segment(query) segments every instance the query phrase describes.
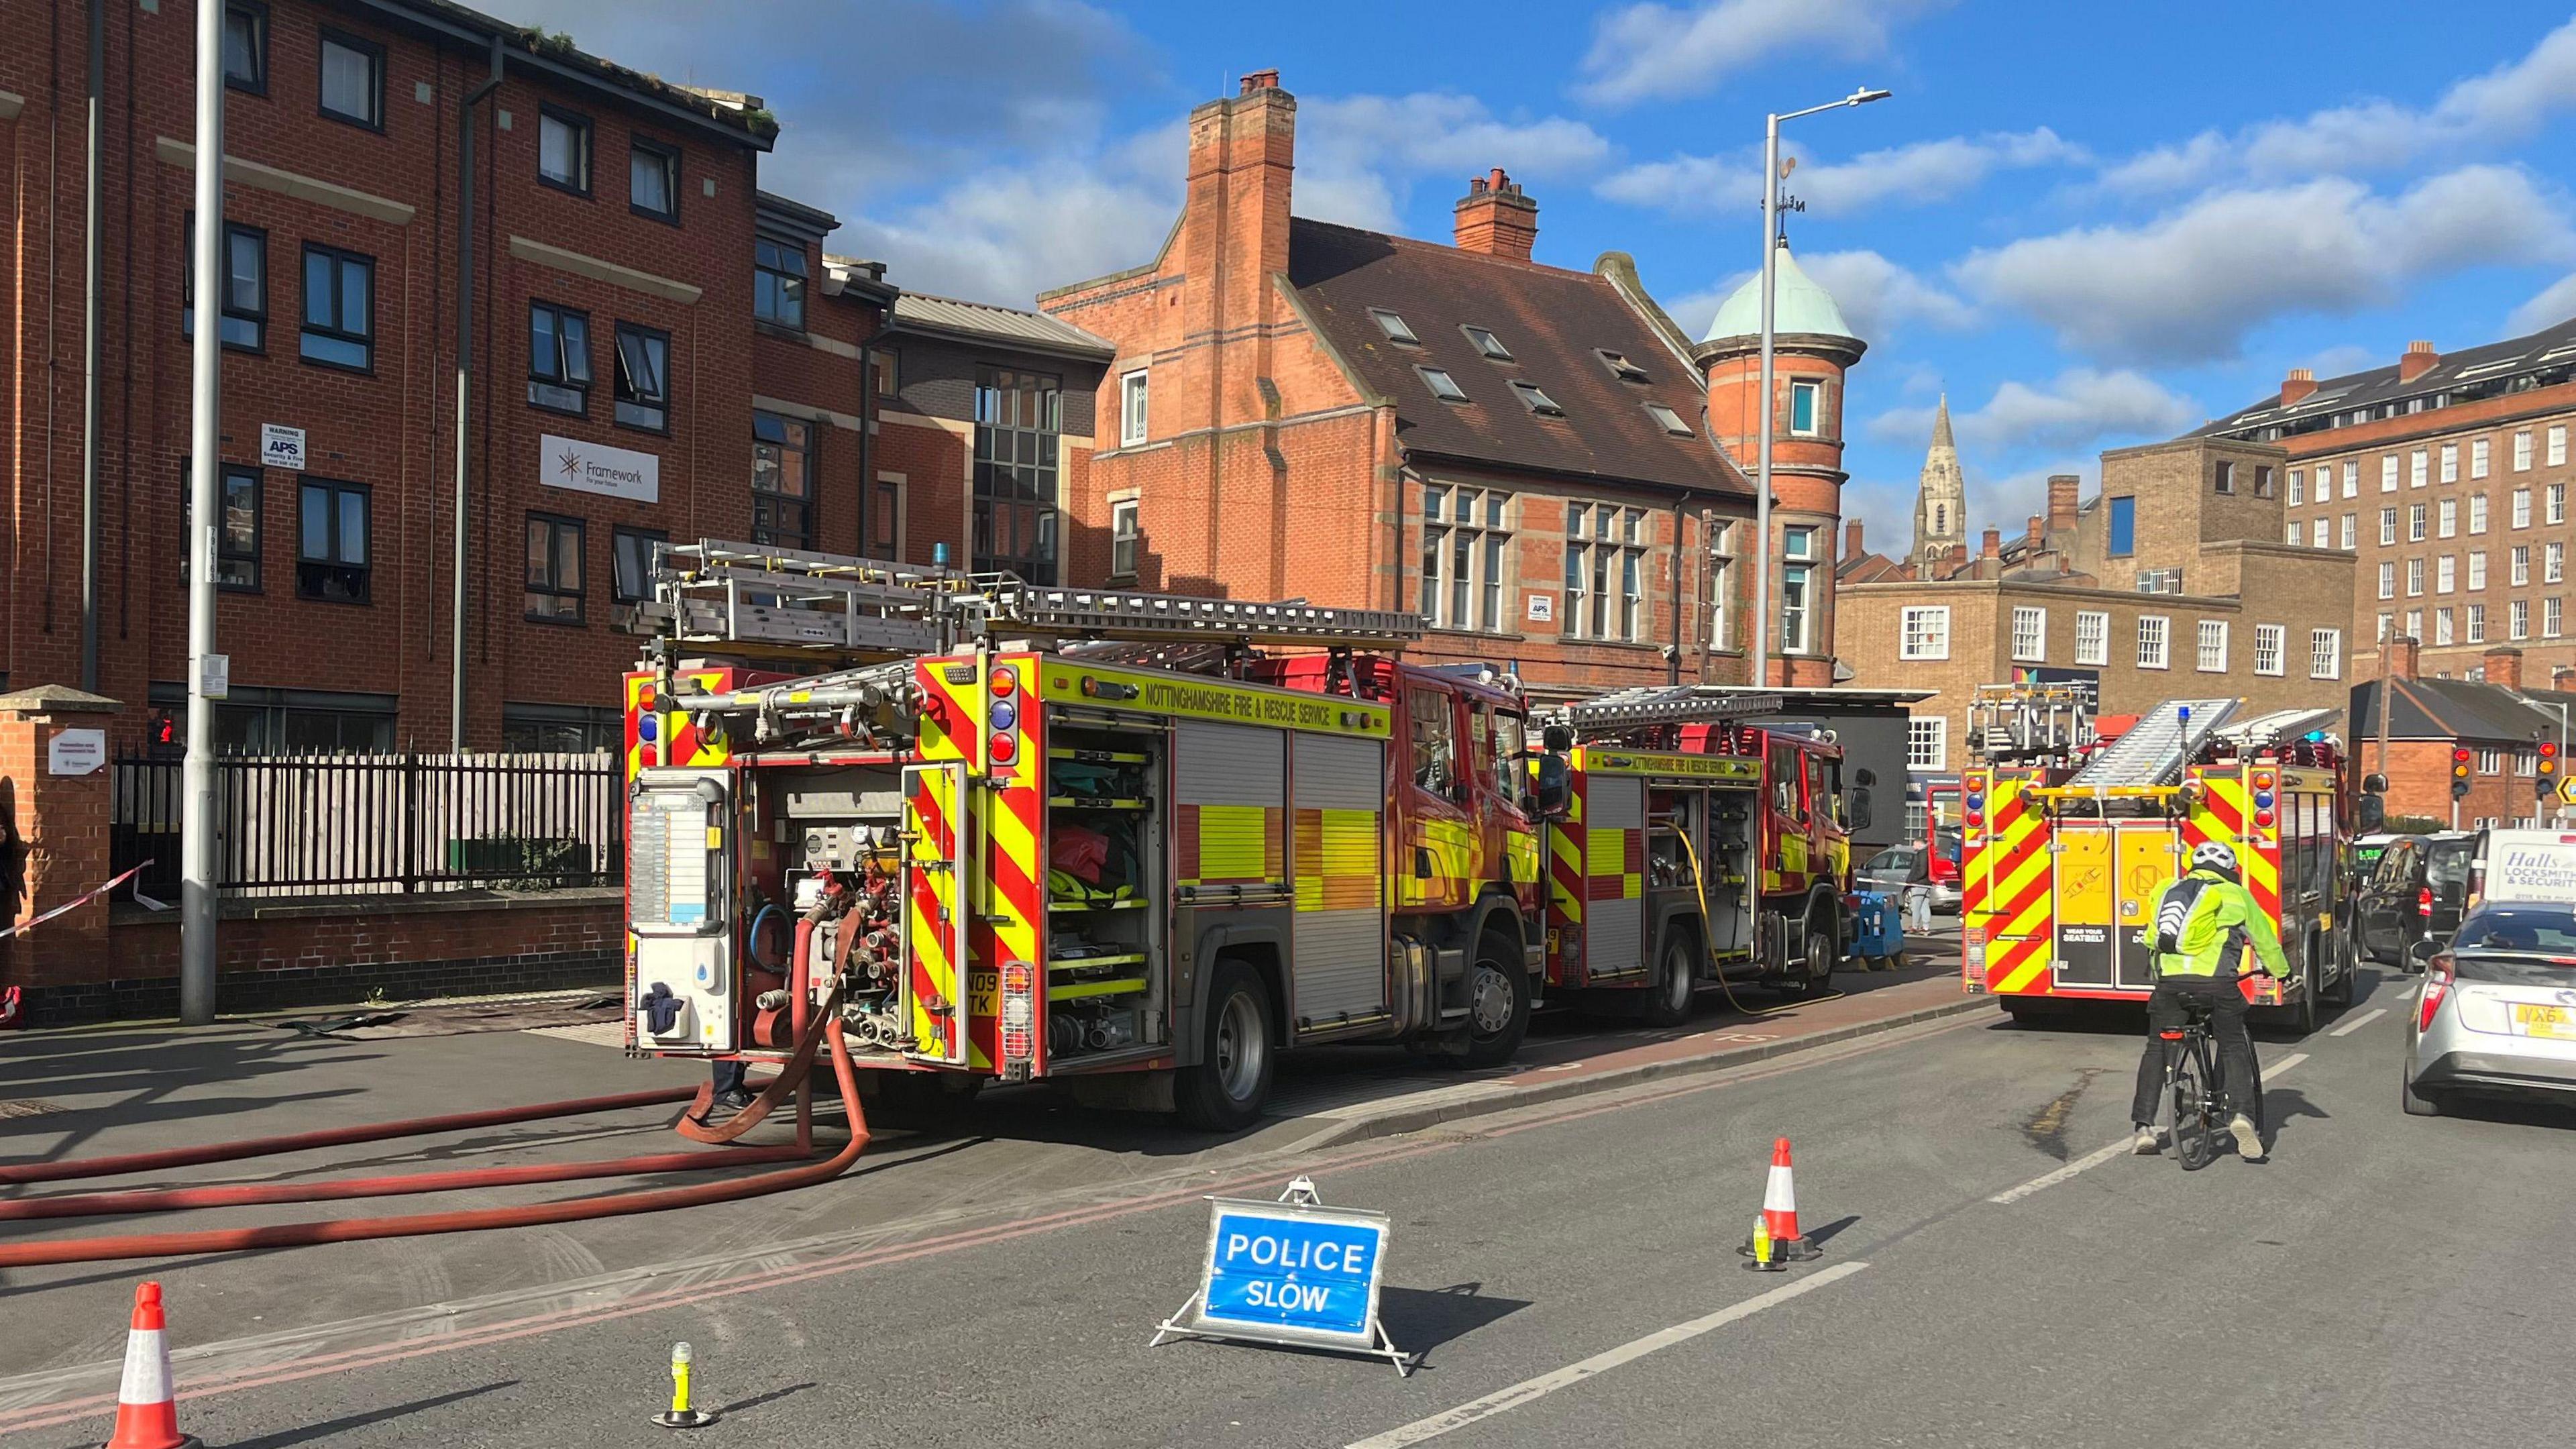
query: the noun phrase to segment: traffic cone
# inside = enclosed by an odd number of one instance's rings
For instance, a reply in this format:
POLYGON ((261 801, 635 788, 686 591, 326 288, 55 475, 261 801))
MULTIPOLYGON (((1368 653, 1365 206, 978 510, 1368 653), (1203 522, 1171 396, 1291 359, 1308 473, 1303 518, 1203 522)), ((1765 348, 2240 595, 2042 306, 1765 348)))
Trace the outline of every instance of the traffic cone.
POLYGON ((1811 1261, 1821 1256, 1820 1250, 1801 1235, 1795 1203, 1790 1140, 1782 1137, 1775 1140, 1774 1155, 1767 1180, 1760 1229, 1741 1251, 1755 1260, 1754 1267, 1777 1268, 1793 1262, 1811 1261))
POLYGON ((117 1416, 112 1436, 102 1449, 201 1449, 200 1440, 178 1431, 164 1331, 165 1327, 160 1284, 149 1280, 137 1286, 119 1392, 117 1416))

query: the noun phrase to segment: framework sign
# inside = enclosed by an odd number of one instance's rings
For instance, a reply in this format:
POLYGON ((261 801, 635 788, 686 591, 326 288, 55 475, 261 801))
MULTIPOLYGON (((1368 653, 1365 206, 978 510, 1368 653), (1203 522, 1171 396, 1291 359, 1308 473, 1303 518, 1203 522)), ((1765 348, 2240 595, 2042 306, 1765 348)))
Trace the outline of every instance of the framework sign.
POLYGON ((1411 1357, 1394 1348, 1378 1321, 1379 1293, 1390 1223, 1385 1213, 1322 1206, 1309 1180, 1300 1177, 1277 1202, 1210 1197, 1210 1230, 1199 1290, 1181 1310, 1159 1326, 1153 1345, 1167 1337, 1201 1337, 1289 1346, 1337 1349, 1390 1358, 1401 1374, 1410 1370, 1411 1357))

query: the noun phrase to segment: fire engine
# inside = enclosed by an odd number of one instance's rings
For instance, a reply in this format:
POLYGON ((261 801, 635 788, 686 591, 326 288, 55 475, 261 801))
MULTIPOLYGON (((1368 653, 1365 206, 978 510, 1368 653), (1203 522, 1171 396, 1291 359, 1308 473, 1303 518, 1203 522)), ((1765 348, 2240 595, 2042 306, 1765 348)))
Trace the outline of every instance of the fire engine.
POLYGON ((1811 996, 1829 994, 1831 974, 1851 936, 1844 917, 1851 867, 1850 831, 1868 825, 1870 772, 1862 770, 1847 801, 1841 748, 1826 732, 1735 723, 1781 710, 1781 698, 1698 686, 1667 686, 1621 692, 1569 707, 1538 767, 1548 805, 1547 981, 1550 989, 1643 992, 1647 1020, 1668 1026, 1687 1019, 1695 990, 1720 981, 1758 983, 1811 996))
POLYGON ((2096 737, 2090 691, 2079 684, 1981 686, 1967 741, 1977 760, 1963 780, 1963 985, 1966 992, 1991 994, 2017 1019, 2036 1016, 2052 1002, 2143 1000, 2154 988, 2153 914, 2164 887, 2187 871, 2191 850, 2212 839, 2234 846, 2245 886, 2278 927, 2290 971, 2249 998, 2304 1031, 2313 1030, 2320 1003, 2349 1004, 2356 977, 2355 937, 2345 918, 2336 872, 2353 827, 2340 783, 2341 745, 2324 730, 2337 710, 2283 710, 2238 721, 2238 699, 2165 700, 2113 740, 2096 737))
POLYGON ((706 542, 666 549, 650 608, 658 633, 630 680, 628 883, 633 1045, 655 1055, 780 1061, 818 1013, 836 1013, 859 1067, 886 1081, 1062 1080, 1084 1102, 1169 1109, 1204 1128, 1240 1127, 1260 1111, 1279 1052, 1341 1042, 1407 1042, 1470 1064, 1498 1064, 1516 1053, 1544 980, 1538 845, 1524 769, 1527 709, 1513 681, 1400 663, 1421 622, 1399 613, 1058 588, 753 545, 706 542))

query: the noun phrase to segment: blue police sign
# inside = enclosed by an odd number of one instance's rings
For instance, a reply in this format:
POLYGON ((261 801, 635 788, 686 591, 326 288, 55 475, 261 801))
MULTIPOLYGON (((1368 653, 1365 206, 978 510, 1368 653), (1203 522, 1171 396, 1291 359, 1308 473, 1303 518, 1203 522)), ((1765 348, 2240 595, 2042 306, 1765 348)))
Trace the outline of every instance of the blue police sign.
POLYGON ((1380 1284, 1390 1221, 1382 1213, 1322 1206, 1307 1179, 1299 1178, 1279 1202, 1211 1198, 1210 1236, 1199 1291, 1183 1311, 1161 1325, 1154 1342, 1172 1334, 1353 1350, 1390 1357, 1404 1371, 1410 1359, 1388 1343, 1377 1319, 1380 1284))

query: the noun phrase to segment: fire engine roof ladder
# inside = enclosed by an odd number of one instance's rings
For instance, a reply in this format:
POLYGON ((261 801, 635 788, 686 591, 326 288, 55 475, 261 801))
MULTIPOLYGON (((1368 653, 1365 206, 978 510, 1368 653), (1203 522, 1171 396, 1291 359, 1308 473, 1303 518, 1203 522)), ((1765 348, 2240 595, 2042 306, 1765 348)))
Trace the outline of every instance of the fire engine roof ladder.
POLYGON ((2212 736, 2234 746, 2241 755, 2253 755, 2323 728, 2341 715, 2340 708, 2325 707, 2280 710, 2231 723, 2212 736))
POLYGON ((1787 703, 1779 693, 1724 686, 1698 685, 1655 685, 1619 690, 1565 707, 1565 720, 1582 733, 1661 725, 1721 723, 1783 711, 1787 703))
POLYGON ((1981 758, 1998 762, 2070 757, 2092 738, 2096 696, 2093 685, 2073 683, 1999 683, 1977 685, 1971 708, 1970 746, 1981 758))
POLYGON ((2082 766, 2062 787, 2071 793, 2105 789, 2157 787, 2176 784, 2187 761, 2234 712, 2239 702, 2232 698, 2165 700, 2139 719, 2128 731, 2082 766))

